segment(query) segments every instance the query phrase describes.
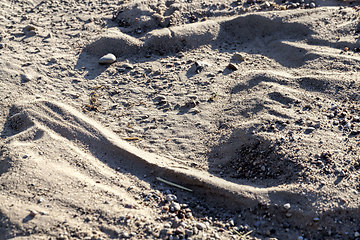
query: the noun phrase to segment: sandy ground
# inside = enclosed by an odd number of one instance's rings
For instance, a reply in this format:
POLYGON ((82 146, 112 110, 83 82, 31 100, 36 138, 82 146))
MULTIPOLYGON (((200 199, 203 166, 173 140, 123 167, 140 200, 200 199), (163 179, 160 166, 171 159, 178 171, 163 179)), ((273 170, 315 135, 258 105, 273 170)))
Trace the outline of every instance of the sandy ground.
POLYGON ((223 1, 114 1, 77 1, 1 0, 0 8, 0 239, 7 239, 256 239, 360 239, 359 204, 359 190, 360 81, 359 8, 356 2, 321 1, 317 2, 223 1), (111 64, 99 65, 99 58, 108 53, 114 54, 118 60, 111 64))

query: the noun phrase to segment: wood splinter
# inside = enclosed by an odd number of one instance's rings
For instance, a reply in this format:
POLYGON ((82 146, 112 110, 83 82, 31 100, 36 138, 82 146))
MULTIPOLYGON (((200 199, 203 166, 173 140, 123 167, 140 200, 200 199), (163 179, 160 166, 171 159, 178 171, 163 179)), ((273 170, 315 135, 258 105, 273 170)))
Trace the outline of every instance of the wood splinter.
POLYGON ((159 177, 156 177, 156 179, 164 183, 178 188, 191 192, 192 192, 194 191, 190 189, 177 184, 163 179, 159 177))

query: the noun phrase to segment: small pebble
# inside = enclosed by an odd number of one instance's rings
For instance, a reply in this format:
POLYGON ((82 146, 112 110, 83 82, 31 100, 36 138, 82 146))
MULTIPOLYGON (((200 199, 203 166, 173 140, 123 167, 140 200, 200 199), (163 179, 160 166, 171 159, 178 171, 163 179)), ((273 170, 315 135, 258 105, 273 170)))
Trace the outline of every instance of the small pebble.
POLYGON ((205 61, 197 61, 195 62, 196 72, 199 73, 205 69, 206 68, 211 66, 211 64, 209 62, 205 61))
POLYGON ((285 205, 284 203, 284 208, 287 210, 289 210, 291 207, 290 203, 286 203, 285 205))
POLYGON ((227 67, 229 69, 233 71, 239 70, 238 69, 238 68, 235 64, 231 63, 229 63, 227 67))
POLYGON ((242 54, 238 53, 235 53, 232 58, 231 60, 235 62, 242 62, 246 59, 245 58, 242 54))
POLYGON ((34 26, 28 25, 30 26, 26 26, 23 30, 24 33, 28 36, 35 36, 36 34, 36 28, 34 26))
POLYGON ((195 225, 197 229, 201 230, 205 230, 206 229, 206 225, 203 223, 196 223, 196 225, 195 225))
POLYGON ((39 214, 38 213, 38 212, 34 210, 30 210, 30 216, 34 217, 39 214))
POLYGON ((267 0, 264 4, 265 7, 268 8, 271 6, 269 2, 267 0))
POLYGON ((125 238, 130 238, 130 234, 126 231, 125 231, 122 233, 122 237, 125 238))
POLYGON ((116 60, 116 59, 115 55, 114 55, 110 53, 109 53, 105 55, 99 59, 99 64, 110 64, 115 62, 116 60))
POLYGON ((313 2, 311 2, 309 6, 311 7, 309 8, 315 8, 316 6, 317 5, 313 2))
POLYGON ((181 208, 180 204, 174 201, 171 203, 170 210, 173 212, 181 210, 181 208))
POLYGON ((26 74, 21 74, 20 77, 22 82, 24 83, 32 81, 33 77, 32 75, 26 74))
POLYGON ((34 31, 37 29, 33 26, 29 25, 25 27, 24 28, 23 30, 28 32, 29 31, 34 31))
POLYGON ((177 199, 176 195, 170 194, 169 193, 166 197, 166 200, 169 202, 176 201, 177 199))
POLYGON ((308 134, 314 131, 316 129, 313 127, 309 127, 305 130, 305 134, 308 134))

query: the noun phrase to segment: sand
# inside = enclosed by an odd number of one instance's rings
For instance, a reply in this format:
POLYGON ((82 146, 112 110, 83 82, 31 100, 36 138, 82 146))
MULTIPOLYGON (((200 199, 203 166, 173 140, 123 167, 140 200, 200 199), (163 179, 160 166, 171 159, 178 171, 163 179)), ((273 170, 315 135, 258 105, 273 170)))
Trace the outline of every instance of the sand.
POLYGON ((17 1, 3 0, 0 4, 0 223, 1 239, 258 239, 355 239, 359 237, 359 139, 360 131, 359 60, 359 9, 354 2, 318 1, 314 6, 307 2, 297 4, 253 1, 155 1, 17 1), (99 64, 99 58, 110 53, 117 57, 115 63, 99 64))

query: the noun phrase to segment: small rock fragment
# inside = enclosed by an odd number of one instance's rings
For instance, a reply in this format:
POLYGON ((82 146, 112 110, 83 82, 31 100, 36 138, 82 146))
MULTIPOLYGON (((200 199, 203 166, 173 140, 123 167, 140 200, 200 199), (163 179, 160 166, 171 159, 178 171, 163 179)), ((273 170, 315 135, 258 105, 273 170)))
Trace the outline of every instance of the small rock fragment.
POLYGON ((235 62, 239 63, 245 61, 245 57, 241 54, 239 53, 235 53, 232 58, 231 60, 234 62, 235 62))
POLYGON ((37 214, 38 216, 38 212, 34 210, 30 210, 30 215, 31 217, 35 217, 37 214))
POLYGON ((34 31, 37 29, 33 26, 30 25, 26 26, 23 30, 28 32, 29 31, 34 31))
POLYGON ((130 234, 126 231, 124 231, 121 236, 124 238, 130 238, 130 234))
POLYGON ((192 230, 186 229, 185 230, 185 235, 188 237, 190 237, 195 234, 194 233, 192 230))
POLYGON ((227 67, 229 69, 233 71, 239 70, 238 69, 238 68, 235 64, 231 63, 229 63, 227 67))
POLYGON ((196 61, 195 64, 196 69, 196 73, 200 73, 202 71, 207 67, 211 66, 211 64, 205 61, 196 61))
POLYGON ((315 8, 316 6, 317 5, 313 2, 311 2, 309 6, 311 7, 309 8, 315 8))
POLYGON ((305 134, 307 134, 311 133, 316 129, 313 127, 309 127, 305 130, 305 134))
POLYGON ((344 128, 346 128, 350 129, 351 128, 351 124, 352 123, 348 122, 344 125, 344 128))
POLYGON ((206 225, 203 223, 197 222, 199 223, 196 223, 195 227, 199 230, 205 230, 206 229, 206 225))
POLYGON ((169 202, 176 201, 177 199, 176 195, 170 194, 169 193, 166 197, 166 200, 169 202))
POLYGON ((264 5, 267 9, 268 8, 272 5, 267 1, 264 3, 264 5))
POLYGON ((110 53, 109 53, 105 55, 99 59, 99 64, 110 64, 115 62, 116 60, 116 59, 115 55, 114 55, 110 53))
POLYGON ((24 83, 29 82, 33 80, 33 76, 28 74, 21 74, 20 77, 22 82, 24 83))
POLYGON ((180 204, 174 201, 171 203, 171 204, 170 208, 171 212, 175 212, 181 210, 181 208, 180 204))
POLYGON ((285 205, 284 203, 284 208, 287 210, 289 210, 291 207, 290 203, 286 203, 285 205))
POLYGON ((24 33, 29 36, 35 36, 36 34, 36 28, 33 26, 29 25, 27 26, 23 29, 23 31, 24 33))

